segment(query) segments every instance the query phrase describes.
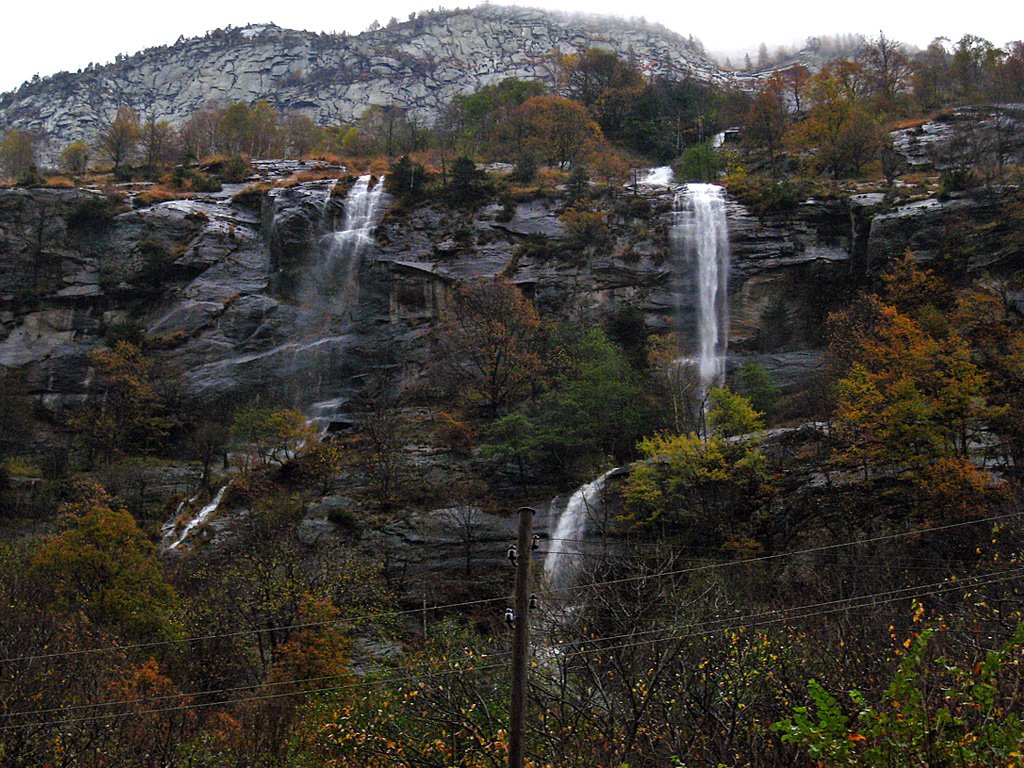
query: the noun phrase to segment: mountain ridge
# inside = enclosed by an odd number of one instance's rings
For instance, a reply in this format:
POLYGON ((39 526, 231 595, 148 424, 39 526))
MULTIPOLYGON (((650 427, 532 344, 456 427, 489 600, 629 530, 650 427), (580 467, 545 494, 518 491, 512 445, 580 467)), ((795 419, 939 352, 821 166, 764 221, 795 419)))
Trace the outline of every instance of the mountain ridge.
POLYGON ((633 59, 649 76, 691 77, 710 82, 726 82, 732 77, 704 55, 700 44, 660 25, 609 17, 587 17, 519 7, 481 6, 474 9, 420 12, 410 19, 354 35, 297 31, 262 23, 220 30, 142 51, 109 64, 91 66, 77 73, 61 72, 0 95, 0 129, 29 130, 45 141, 44 155, 52 155, 75 138, 91 140, 123 104, 134 107, 142 116, 179 124, 200 107, 236 102, 266 100, 279 109, 301 111, 323 124, 351 123, 372 105, 405 107, 414 119, 430 122, 455 94, 471 92, 510 76, 554 83, 554 54, 572 53, 590 47, 603 47, 633 59))

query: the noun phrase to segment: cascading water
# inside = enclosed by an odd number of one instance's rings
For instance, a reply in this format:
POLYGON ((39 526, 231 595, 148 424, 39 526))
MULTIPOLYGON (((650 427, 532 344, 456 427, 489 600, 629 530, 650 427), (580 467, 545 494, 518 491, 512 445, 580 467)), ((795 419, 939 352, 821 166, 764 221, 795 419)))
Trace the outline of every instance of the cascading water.
POLYGON ((730 253, 724 196, 722 188, 715 184, 689 184, 676 195, 674 221, 672 235, 676 250, 686 265, 692 265, 696 297, 696 346, 693 357, 697 367, 701 391, 705 394, 709 388, 724 380, 728 330, 727 290, 730 253))
POLYGON ((544 573, 546 582, 555 590, 568 586, 577 563, 578 557, 581 553, 580 544, 585 536, 588 523, 603 504, 602 495, 606 481, 614 469, 578 489, 570 498, 559 518, 555 531, 552 536, 549 550, 544 562, 544 573))
MULTIPOLYGON (((182 544, 192 531, 206 520, 219 506, 230 483, 226 483, 219 490, 210 502, 200 509, 193 519, 188 522, 173 541, 167 546, 167 550, 171 550, 175 549, 182 544)), ((179 505, 178 512, 181 512, 183 505, 179 505)))
POLYGON ((345 201, 345 217, 342 229, 328 235, 321 278, 322 287, 335 294, 341 296, 343 309, 351 312, 358 301, 358 275, 364 253, 373 240, 372 235, 377 222, 377 216, 384 190, 384 176, 380 177, 374 188, 370 188, 371 175, 362 175, 350 188, 345 201))

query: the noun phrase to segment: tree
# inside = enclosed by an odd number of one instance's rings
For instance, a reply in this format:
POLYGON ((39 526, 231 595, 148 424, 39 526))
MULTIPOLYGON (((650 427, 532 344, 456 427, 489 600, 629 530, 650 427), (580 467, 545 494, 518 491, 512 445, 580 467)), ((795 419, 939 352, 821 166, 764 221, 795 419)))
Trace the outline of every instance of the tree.
POLYGON ((716 435, 704 439, 692 433, 687 435, 662 434, 643 439, 638 446, 646 460, 633 466, 621 492, 627 519, 638 525, 690 533, 695 538, 721 542, 731 531, 732 521, 743 519, 763 492, 769 477, 765 456, 747 441, 730 441, 716 435))
POLYGON ((781 72, 780 75, 785 86, 785 90, 791 103, 794 114, 802 117, 804 112, 804 104, 807 87, 811 79, 811 75, 805 67, 799 64, 794 64, 781 72))
POLYGON ((98 139, 100 151, 112 162, 115 174, 127 163, 133 159, 142 131, 137 113, 130 107, 122 105, 118 109, 114 118, 100 131, 98 139))
POLYGON ((219 124, 222 113, 216 110, 206 109, 199 109, 193 113, 185 123, 179 128, 179 137, 182 151, 186 158, 194 160, 213 154, 218 144, 219 124))
POLYGON ((587 107, 606 136, 615 141, 625 139, 630 128, 627 124, 635 118, 635 106, 637 98, 647 87, 642 74, 633 63, 623 60, 614 52, 596 48, 589 48, 581 52, 563 56, 561 63, 561 81, 566 95, 587 107))
POLYGON ((878 37, 868 41, 859 57, 865 68, 876 107, 885 114, 899 111, 901 98, 908 89, 912 72, 911 63, 904 44, 886 37, 885 32, 880 32, 878 37))
POLYGON ((64 611, 74 613, 81 611, 91 622, 133 642, 167 640, 177 636, 179 629, 174 618, 177 600, 174 590, 164 580, 157 561, 155 548, 138 527, 133 517, 98 485, 86 483, 76 487, 76 498, 62 508, 62 530, 47 539, 32 558, 32 574, 44 589, 51 593, 55 604, 64 611))
POLYGON ((769 418, 773 415, 780 395, 780 389, 763 366, 756 363, 744 363, 737 372, 737 388, 739 392, 748 398, 752 407, 769 418))
POLYGON ((860 94, 862 76, 856 67, 834 63, 817 74, 812 80, 809 90, 812 105, 805 120, 791 128, 787 135, 787 142, 796 149, 809 149, 808 165, 819 172, 826 172, 837 178, 853 173, 858 173, 867 162, 875 157, 879 147, 880 133, 878 126, 860 94))
POLYGON ((5 135, 0 147, 0 166, 8 177, 15 179, 21 179, 34 171, 36 163, 36 153, 34 137, 28 131, 12 130, 5 135))
POLYGON ((439 361, 450 378, 462 391, 470 405, 478 407, 489 417, 493 418, 536 388, 542 368, 540 355, 541 325, 536 309, 513 284, 501 279, 461 284, 450 291, 438 330, 439 361))
POLYGON ((209 488, 213 464, 218 456, 223 455, 226 463, 226 448, 231 436, 231 429, 229 425, 215 418, 205 417, 194 423, 188 434, 186 445, 191 457, 201 462, 202 466, 202 472, 200 483, 204 488, 209 488))
POLYGON ((296 408, 273 408, 257 407, 241 411, 235 418, 233 430, 235 437, 246 444, 250 461, 255 459, 265 466, 274 463, 281 465, 294 457, 303 446, 315 439, 317 431, 296 408))
POLYGON ((118 342, 113 349, 95 351, 90 354, 90 362, 99 374, 102 393, 69 421, 86 453, 86 462, 91 467, 97 460, 108 461, 116 455, 129 455, 135 453, 152 453, 160 449, 169 433, 173 422, 154 383, 154 363, 136 346, 128 342, 118 342))
POLYGON ((782 144, 782 140, 788 127, 789 117, 784 94, 785 83, 779 74, 775 74, 762 83, 754 97, 751 105, 744 118, 743 129, 744 139, 762 151, 766 156, 773 176, 777 174, 777 156, 782 144))
POLYGON ((469 579, 472 575, 475 547, 484 526, 484 507, 486 503, 487 487, 479 480, 467 480, 456 484, 451 493, 452 505, 448 512, 448 524, 454 528, 463 549, 463 574, 469 579))
POLYGON ((748 398, 727 388, 711 388, 709 395, 710 406, 708 416, 708 423, 712 433, 727 438, 750 434, 764 429, 763 415, 755 410, 748 398))
MULTIPOLYGON (((986 376, 978 366, 969 345, 958 333, 942 325, 930 333, 924 321, 931 316, 931 308, 921 305, 917 312, 921 322, 875 298, 867 304, 866 322, 848 338, 850 366, 836 384, 836 418, 846 446, 836 454, 838 458, 863 467, 866 474, 872 466, 908 473, 913 480, 921 480, 926 469, 942 456, 966 457, 969 445, 979 427, 1000 415, 986 404, 986 376)), ((928 277, 917 272, 904 279, 905 284, 924 285, 928 277)), ((892 298, 900 295, 901 288, 889 288, 892 298)))
POLYGON ((674 167, 677 177, 687 181, 700 182, 713 182, 717 179, 724 167, 723 157, 708 142, 689 146, 684 151, 679 161, 674 167))
POLYGON ((142 127, 141 132, 142 146, 145 165, 151 171, 161 166, 168 165, 174 160, 176 149, 176 133, 171 125, 165 120, 157 120, 151 117, 142 127))
POLYGON ((493 152, 500 128, 509 120, 515 109, 529 98, 543 94, 544 86, 541 82, 507 78, 496 84, 485 86, 474 93, 466 95, 455 95, 434 129, 440 132, 448 148, 469 156, 489 156, 493 152))
POLYGON ((575 338, 571 338, 559 350, 559 367, 549 388, 537 401, 531 412, 536 432, 535 439, 542 447, 547 465, 580 475, 588 475, 609 456, 621 462, 633 456, 635 442, 648 426, 651 414, 640 377, 629 365, 619 348, 611 342, 600 328, 594 328, 575 338))
POLYGON ((291 157, 302 158, 310 153, 318 141, 320 132, 314 120, 309 116, 297 111, 291 111, 286 114, 284 120, 284 127, 286 151, 291 157))
POLYGON ((426 170, 422 164, 412 161, 408 155, 403 155, 391 165, 386 178, 386 184, 389 193, 406 201, 412 202, 417 200, 421 197, 426 179, 426 170))
POLYGON ((549 165, 563 167, 585 161, 602 147, 603 136, 600 128, 582 105, 566 98, 554 96, 533 96, 515 110, 513 117, 505 127, 506 141, 512 145, 514 155, 532 154, 536 157, 541 158, 549 165))
POLYGON ((485 173, 477 168, 473 160, 465 156, 460 156, 453 164, 451 174, 451 182, 447 193, 455 203, 461 205, 471 205, 479 201, 486 193, 488 189, 488 180, 485 173))
POLYGON ((311 480, 322 495, 326 495, 330 492, 332 485, 342 471, 353 462, 353 451, 342 440, 336 438, 317 440, 306 446, 301 457, 301 469, 303 476, 311 480))
POLYGON ((956 44, 953 50, 950 62, 950 71, 953 81, 955 94, 961 101, 971 103, 984 98, 985 93, 986 75, 993 70, 1001 54, 989 40, 966 33, 956 44))
POLYGON ((62 151, 60 157, 60 162, 61 168, 70 173, 75 174, 81 174, 85 172, 88 166, 88 162, 90 157, 90 151, 88 146, 83 140, 76 140, 69 143, 62 151))
POLYGON ((531 464, 543 449, 534 420, 522 412, 512 412, 498 419, 489 426, 486 433, 486 444, 482 447, 481 455, 487 458, 498 458, 503 464, 510 462, 516 466, 518 480, 521 484, 525 482, 527 466, 531 464))
POLYGON ((385 374, 373 376, 358 399, 359 429, 356 438, 356 444, 363 469, 368 482, 368 490, 379 509, 387 510, 395 504, 406 483, 407 463, 404 450, 409 434, 410 422, 403 410, 403 403, 395 381, 385 374))

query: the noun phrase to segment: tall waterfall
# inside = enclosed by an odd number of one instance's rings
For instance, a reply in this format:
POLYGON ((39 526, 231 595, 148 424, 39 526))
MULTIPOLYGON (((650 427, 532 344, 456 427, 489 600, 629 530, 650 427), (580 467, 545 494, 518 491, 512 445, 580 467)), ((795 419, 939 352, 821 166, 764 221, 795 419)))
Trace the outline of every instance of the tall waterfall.
POLYGON ((568 586, 582 551, 580 545, 585 535, 588 522, 603 504, 602 495, 606 480, 615 470, 613 469, 575 491, 559 517, 556 529, 552 536, 549 550, 544 562, 545 581, 553 588, 557 589, 568 586))
POLYGON ((371 175, 364 175, 359 177, 347 193, 343 228, 328 236, 323 267, 321 271, 321 287, 342 298, 344 308, 350 312, 358 300, 358 275, 364 252, 371 243, 384 190, 384 176, 380 177, 374 187, 370 188, 371 175))
POLYGON ((715 184, 688 184, 675 197, 675 212, 672 235, 676 250, 682 254, 685 263, 693 267, 696 305, 696 324, 697 338, 693 358, 697 365, 701 388, 704 392, 724 380, 728 333, 727 287, 730 255, 724 195, 722 188, 715 184))

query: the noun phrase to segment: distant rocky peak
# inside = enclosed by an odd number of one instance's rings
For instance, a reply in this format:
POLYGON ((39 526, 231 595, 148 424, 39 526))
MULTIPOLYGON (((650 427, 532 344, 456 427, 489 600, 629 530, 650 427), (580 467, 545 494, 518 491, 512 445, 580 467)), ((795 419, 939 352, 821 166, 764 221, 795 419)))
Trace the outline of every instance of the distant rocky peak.
POLYGON ((482 6, 468 10, 426 11, 357 35, 319 33, 284 29, 269 22, 216 30, 203 36, 145 50, 107 65, 90 67, 78 73, 60 73, 22 86, 19 90, 0 96, 0 128, 31 130, 48 143, 43 156, 52 158, 72 139, 92 140, 121 104, 133 106, 139 113, 179 124, 203 106, 266 100, 279 109, 298 109, 323 124, 355 121, 371 105, 406 107, 416 119, 431 122, 452 97, 510 77, 552 82, 555 56, 597 46, 630 57, 651 75, 721 82, 730 77, 704 55, 698 43, 659 25, 606 17, 561 14, 521 7, 482 6))

